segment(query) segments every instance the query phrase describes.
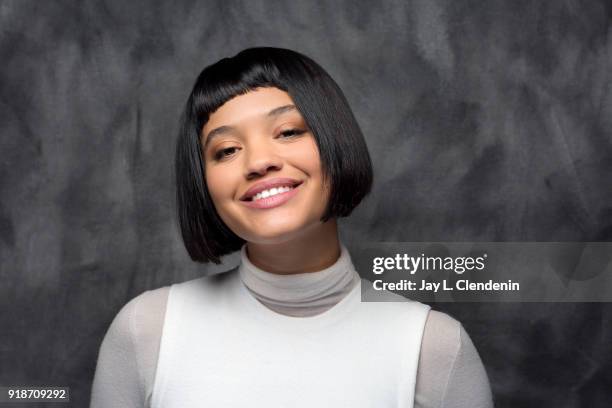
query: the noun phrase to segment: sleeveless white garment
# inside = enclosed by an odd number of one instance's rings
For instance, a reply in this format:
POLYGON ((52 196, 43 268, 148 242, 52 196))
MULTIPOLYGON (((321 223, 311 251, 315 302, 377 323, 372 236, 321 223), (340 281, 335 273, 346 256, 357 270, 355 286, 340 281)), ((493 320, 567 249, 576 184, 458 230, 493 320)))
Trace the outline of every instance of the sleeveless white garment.
POLYGON ((417 369, 423 331, 430 306, 398 297, 398 302, 361 302, 361 281, 337 304, 320 314, 306 317, 287 316, 271 310, 258 301, 240 279, 240 269, 172 285, 168 300, 152 397, 152 408, 253 407, 394 407, 413 408, 417 369))

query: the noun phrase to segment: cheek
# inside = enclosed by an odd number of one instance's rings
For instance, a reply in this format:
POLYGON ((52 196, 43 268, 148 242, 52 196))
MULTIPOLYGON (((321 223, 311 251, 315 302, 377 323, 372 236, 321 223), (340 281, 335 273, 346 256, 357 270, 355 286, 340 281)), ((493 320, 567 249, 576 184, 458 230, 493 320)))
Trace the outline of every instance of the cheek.
POLYGON ((308 173, 311 176, 321 176, 321 165, 319 153, 315 142, 312 138, 307 140, 309 142, 304 144, 301 149, 296 150, 295 155, 296 162, 300 164, 304 171, 308 173))
POLYGON ((330 194, 330 187, 328 184, 324 184, 323 179, 323 170, 318 150, 314 141, 308 148, 302 149, 299 153, 299 157, 296 156, 296 163, 301 163, 299 164, 303 172, 307 173, 314 188, 318 191, 316 200, 317 206, 326 207, 330 194))
POLYGON ((213 170, 209 170, 207 167, 206 172, 205 181, 210 195, 216 207, 218 207, 218 203, 228 194, 228 182, 223 183, 223 178, 221 172, 213 170))

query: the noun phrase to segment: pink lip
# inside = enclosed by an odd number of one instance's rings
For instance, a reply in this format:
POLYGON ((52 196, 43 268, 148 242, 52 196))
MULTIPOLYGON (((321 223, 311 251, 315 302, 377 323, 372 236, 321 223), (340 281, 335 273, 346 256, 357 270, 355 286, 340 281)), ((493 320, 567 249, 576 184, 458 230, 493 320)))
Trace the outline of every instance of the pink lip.
POLYGON ((251 198, 260 192, 269 189, 276 187, 286 186, 290 186, 294 187, 302 183, 301 181, 295 179, 289 178, 271 178, 257 183, 247 190, 240 199, 241 201, 245 201, 249 198, 251 198))
POLYGON ((261 209, 265 209, 274 208, 279 206, 285 203, 297 194, 298 190, 302 184, 300 184, 292 189, 292 190, 269 197, 254 201, 241 201, 241 203, 251 208, 261 209))

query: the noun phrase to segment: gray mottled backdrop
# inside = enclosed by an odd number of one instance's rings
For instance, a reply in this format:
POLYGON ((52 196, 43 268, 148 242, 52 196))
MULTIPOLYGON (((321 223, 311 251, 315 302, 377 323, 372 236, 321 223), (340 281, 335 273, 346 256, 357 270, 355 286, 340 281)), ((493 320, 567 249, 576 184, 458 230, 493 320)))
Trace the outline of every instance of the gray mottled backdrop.
MULTIPOLYGON (((362 241, 612 241, 612 5, 604 1, 457 1, 335 2, 125 1, 4 1, 0 1, 0 258, 0 385, 23 384, 71 386, 74 407, 87 407, 99 345, 114 315, 127 301, 146 290, 199 276, 216 268, 191 263, 180 241, 174 214, 173 152, 179 114, 197 74, 204 66, 249 46, 268 45, 297 49, 321 63, 344 89, 367 139, 375 167, 375 190, 352 217, 342 221, 341 232, 353 246, 362 241)), ((461 320, 477 346, 490 377, 497 407, 605 407, 612 402, 612 307, 608 304, 457 304, 435 305, 461 320)))

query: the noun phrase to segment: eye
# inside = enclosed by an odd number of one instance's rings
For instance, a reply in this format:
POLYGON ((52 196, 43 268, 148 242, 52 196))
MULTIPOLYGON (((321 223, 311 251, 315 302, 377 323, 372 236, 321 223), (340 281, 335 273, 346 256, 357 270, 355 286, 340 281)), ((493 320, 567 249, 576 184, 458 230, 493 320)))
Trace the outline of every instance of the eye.
POLYGON ((236 150, 236 147, 231 147, 223 149, 222 149, 215 153, 214 158, 216 160, 221 160, 230 156, 233 151, 236 150))
POLYGON ((305 130, 299 129, 290 129, 284 131, 279 134, 279 137, 284 138, 291 138, 302 134, 305 133, 305 130))

